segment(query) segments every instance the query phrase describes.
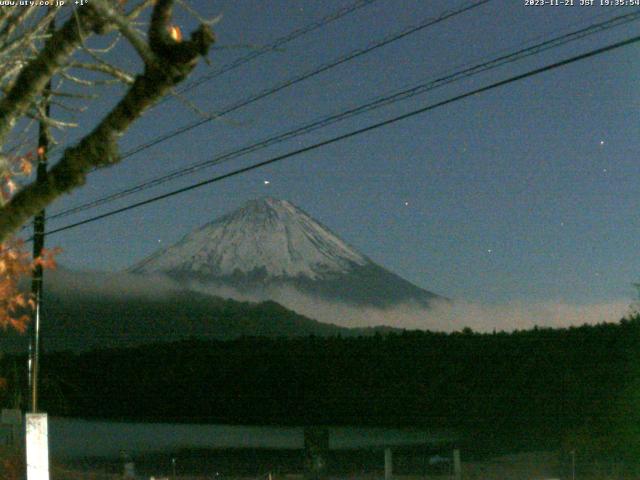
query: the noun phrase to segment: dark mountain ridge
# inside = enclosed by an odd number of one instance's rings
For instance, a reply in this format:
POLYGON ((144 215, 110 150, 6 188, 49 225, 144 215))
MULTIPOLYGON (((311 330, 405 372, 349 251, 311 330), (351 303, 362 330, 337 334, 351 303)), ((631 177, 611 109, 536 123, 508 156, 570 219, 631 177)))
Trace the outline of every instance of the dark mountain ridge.
MULTIPOLYGON (((177 290, 153 297, 127 297, 62 294, 54 291, 46 293, 43 305, 43 320, 41 330, 41 343, 46 352, 63 350, 84 351, 99 348, 126 347, 159 342, 177 341, 192 338, 226 340, 244 336, 286 337, 311 335, 324 336, 341 334, 352 335, 349 329, 319 322, 297 314, 274 302, 253 303, 230 300, 190 291, 177 290)), ((5 351, 28 351, 28 336, 8 331, 0 337, 0 347, 5 351)))

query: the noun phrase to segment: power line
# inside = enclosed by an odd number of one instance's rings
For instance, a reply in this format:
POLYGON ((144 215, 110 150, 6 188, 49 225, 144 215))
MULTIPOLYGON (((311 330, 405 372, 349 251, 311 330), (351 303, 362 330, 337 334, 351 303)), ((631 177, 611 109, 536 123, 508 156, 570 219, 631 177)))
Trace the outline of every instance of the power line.
POLYGON ((49 217, 52 220, 90 209, 168 182, 211 166, 220 164, 238 157, 285 141, 300 135, 308 133, 338 122, 427 92, 446 85, 528 57, 605 30, 638 20, 640 16, 640 11, 633 13, 619 16, 554 38, 451 73, 430 81, 374 99, 362 105, 331 115, 323 117, 311 123, 265 139, 244 147, 221 154, 211 159, 178 169, 153 179, 72 208, 64 210, 49 217))
POLYGON ((46 232, 50 235, 90 223, 186 192, 284 160, 332 144, 366 133, 456 102, 481 93, 549 71, 626 46, 640 41, 640 36, 636 36, 629 39, 612 44, 542 67, 479 88, 389 119, 313 144, 231 172, 221 175, 160 195, 71 224, 46 232))
MULTIPOLYGON (((123 160, 140 152, 158 144, 241 108, 319 74, 327 71, 337 66, 369 53, 375 50, 451 18, 481 6, 493 0, 477 0, 455 9, 446 10, 436 17, 429 17, 418 24, 407 28, 398 33, 386 37, 370 44, 366 47, 354 50, 330 62, 298 76, 285 81, 271 88, 262 91, 227 107, 222 111, 190 124, 179 128, 138 146, 122 154, 119 160, 123 160)), ((59 213, 56 218, 67 214, 59 213)), ((98 170, 98 168, 94 168, 91 172, 98 170)))
MULTIPOLYGON (((339 9, 314 22, 295 30, 284 36, 277 39, 271 43, 260 48, 217 69, 191 82, 178 90, 178 94, 184 93, 197 87, 202 84, 220 76, 225 73, 235 69, 267 53, 275 51, 284 45, 302 36, 312 32, 329 24, 334 21, 373 3, 378 0, 359 0, 354 3, 345 7, 339 9)), ((160 103, 173 97, 163 97, 160 103)))
POLYGON ((130 157, 142 151, 221 117, 308 79, 376 50, 413 34, 488 3, 493 0, 479 0, 455 9, 448 10, 435 17, 431 17, 414 26, 409 27, 397 33, 374 42, 363 48, 354 50, 328 63, 322 65, 302 74, 282 82, 273 87, 264 90, 231 105, 218 112, 159 136, 124 153, 120 159, 124 159, 130 157))
MULTIPOLYGON (((325 16, 318 20, 297 29, 284 36, 278 38, 274 41, 255 50, 244 56, 234 60, 191 82, 176 91, 178 95, 185 93, 209 81, 252 61, 261 56, 277 50, 288 43, 298 38, 323 27, 364 7, 376 2, 377 0, 359 0, 354 3, 341 8, 325 16)), ((174 98, 173 96, 165 96, 153 106, 155 107, 174 98)), ((70 15, 62 21, 68 20, 73 14, 68 14, 70 15)))
MULTIPOLYGON (((354 50, 328 63, 322 65, 300 75, 284 81, 277 85, 239 101, 214 114, 169 132, 137 146, 121 155, 120 160, 123 160, 154 146, 237 110, 276 93, 296 84, 364 55, 425 29, 490 2, 491 0, 479 0, 454 9, 446 10, 436 17, 429 17, 418 24, 407 28, 399 32, 374 42, 363 48, 354 50)), ((67 214, 59 213, 56 218, 67 214)), ((93 168, 92 172, 99 168, 93 168)))
MULTIPOLYGON (((157 137, 122 154, 120 160, 125 159, 149 148, 221 117, 303 81, 325 72, 342 64, 369 53, 408 36, 492 1, 493 0, 479 0, 457 9, 446 10, 437 17, 429 17, 420 23, 371 44, 366 47, 354 50, 329 63, 323 65, 279 84, 269 89, 264 90, 252 96, 237 102, 216 113, 157 137)), ((94 168, 91 173, 99 169, 94 168)))
MULTIPOLYGON (((277 38, 274 42, 270 43, 211 72, 192 82, 176 92, 179 95, 188 91, 225 73, 235 69, 269 52, 276 51, 284 45, 306 34, 323 27, 343 17, 375 2, 379 0, 359 0, 352 4, 341 8, 316 21, 297 29, 282 37, 277 38)), ((159 100, 153 108, 171 99, 176 98, 173 96, 167 96, 159 100)))
MULTIPOLYGON (((320 66, 310 71, 288 80, 229 106, 220 112, 162 135, 150 141, 140 145, 124 153, 119 159, 123 160, 153 146, 177 136, 197 127, 241 108, 319 74, 327 71, 337 66, 369 53, 375 50, 439 23, 488 3, 493 0, 478 0, 454 9, 446 10, 436 17, 429 17, 418 24, 407 28, 397 33, 374 42, 363 48, 354 50, 329 63, 320 66)), ((71 214, 68 212, 61 212, 50 217, 52 219, 71 214)), ((86 209, 82 206, 71 213, 86 209)), ((92 171, 99 170, 95 167, 92 171)))
MULTIPOLYGON (((374 3, 379 0, 359 0, 351 4, 340 8, 330 13, 319 19, 297 29, 281 37, 266 45, 260 47, 247 54, 228 63, 188 83, 176 91, 179 94, 185 93, 203 84, 252 61, 268 53, 276 51, 283 46, 302 36, 324 27, 333 22, 374 3)), ((172 96, 166 96, 156 104, 157 105, 173 98, 172 96)))

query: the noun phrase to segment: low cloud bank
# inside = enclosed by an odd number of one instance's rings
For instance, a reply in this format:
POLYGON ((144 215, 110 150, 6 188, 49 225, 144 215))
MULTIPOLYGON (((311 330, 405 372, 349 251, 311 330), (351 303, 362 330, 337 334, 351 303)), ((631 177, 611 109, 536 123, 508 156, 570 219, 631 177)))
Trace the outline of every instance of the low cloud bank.
POLYGON ((285 286, 267 287, 258 291, 244 292, 231 288, 196 282, 186 285, 161 275, 145 276, 125 273, 75 272, 61 270, 47 274, 47 288, 58 294, 132 298, 139 297, 151 298, 164 296, 177 290, 190 289, 203 293, 241 301, 258 302, 268 300, 273 300, 296 312, 319 321, 347 327, 370 327, 383 325, 399 328, 452 332, 468 327, 480 332, 509 331, 539 327, 561 327, 608 322, 617 322, 628 314, 630 301, 623 299, 591 304, 573 304, 566 302, 532 302, 518 301, 497 305, 489 305, 464 301, 436 301, 429 310, 413 304, 403 304, 385 309, 352 305, 325 300, 285 286))
POLYGON ((453 330, 458 330, 462 327, 469 327, 476 331, 508 331, 530 329, 535 326, 556 328, 608 322, 617 322, 626 316, 629 311, 629 301, 620 300, 603 303, 591 304, 577 304, 548 302, 528 303, 520 301, 497 305, 486 305, 468 302, 456 302, 452 305, 436 305, 434 315, 439 321, 449 325, 458 325, 453 330))
POLYGON ((505 331, 528 329, 535 327, 565 327, 586 324, 595 324, 605 322, 617 322, 628 314, 630 301, 622 300, 591 304, 573 304, 565 302, 526 302, 518 301, 497 305, 487 305, 474 302, 460 301, 435 301, 429 310, 414 304, 406 303, 385 309, 352 305, 325 300, 299 291, 289 287, 279 287, 269 288, 259 292, 246 293, 230 288, 225 288, 204 284, 192 284, 191 288, 202 292, 243 301, 256 301, 273 300, 298 313, 320 321, 347 327, 371 327, 383 325, 399 328, 452 332, 468 327, 480 332, 505 331))
POLYGON ((180 285, 173 280, 163 275, 143 276, 122 272, 113 273, 99 272, 76 272, 63 269, 45 272, 45 292, 50 291, 57 295, 117 298, 158 298, 180 289, 180 285))

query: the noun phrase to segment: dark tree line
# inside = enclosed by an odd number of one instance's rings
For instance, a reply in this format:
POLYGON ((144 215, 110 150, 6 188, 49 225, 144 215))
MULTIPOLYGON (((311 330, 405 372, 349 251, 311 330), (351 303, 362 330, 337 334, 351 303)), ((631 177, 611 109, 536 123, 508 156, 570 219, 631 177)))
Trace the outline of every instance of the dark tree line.
MULTIPOLYGON (((538 329, 508 333, 480 334, 468 330, 458 333, 406 332, 355 338, 311 337, 289 339, 243 338, 231 341, 192 341, 81 353, 51 353, 43 358, 42 407, 51 414, 124 420, 297 425, 325 424, 406 426, 455 429, 469 436, 482 435, 485 443, 502 438, 519 445, 559 446, 563 442, 584 442, 585 434, 596 443, 604 438, 635 448, 638 419, 640 317, 618 323, 565 329, 538 329)), ((24 365, 23 358, 4 357, 5 370, 13 364, 24 365)))

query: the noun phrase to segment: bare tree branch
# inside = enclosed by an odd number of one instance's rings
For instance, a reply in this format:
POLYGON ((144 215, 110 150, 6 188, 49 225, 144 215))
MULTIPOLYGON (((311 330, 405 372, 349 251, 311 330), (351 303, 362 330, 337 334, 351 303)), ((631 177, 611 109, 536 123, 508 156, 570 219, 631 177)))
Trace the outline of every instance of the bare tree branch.
POLYGON ((215 17, 208 19, 202 16, 185 1, 183 0, 177 0, 181 7, 184 8, 188 12, 202 24, 210 26, 217 24, 222 18, 222 14, 218 15, 215 17))
MULTIPOLYGON (((71 74, 67 70, 63 70, 58 73, 61 77, 75 84, 87 87, 92 87, 104 85, 111 85, 115 83, 123 83, 120 79, 115 78, 107 79, 99 79, 92 80, 81 78, 71 74)), ((133 81, 128 82, 133 84, 133 81)))
POLYGON ((155 0, 144 0, 135 6, 126 16, 129 21, 133 21, 145 10, 153 4, 155 0))
POLYGON ((93 94, 79 93, 71 92, 67 92, 59 90, 52 91, 52 96, 56 97, 67 98, 79 99, 86 100, 93 100, 99 98, 99 95, 95 93, 93 94))
POLYGON ((0 40, 3 40, 7 38, 21 25, 35 12, 37 7, 33 6, 28 7, 23 9, 18 9, 14 10, 14 14, 8 18, 0 32, 0 40))
POLYGON ((155 56, 144 38, 133 28, 130 21, 113 8, 112 2, 105 0, 93 0, 92 7, 96 9, 98 13, 110 22, 113 23, 120 32, 131 44, 143 60, 145 64, 151 64, 155 62, 155 56))
MULTIPOLYGON (((148 34, 149 40, 147 48, 153 53, 153 62, 145 62, 145 71, 137 76, 125 95, 103 120, 75 146, 67 148, 59 161, 50 171, 45 182, 32 183, 17 193, 0 211, 0 243, 32 216, 62 194, 69 192, 84 183, 88 172, 94 168, 107 166, 119 162, 118 139, 142 114, 188 75, 195 67, 199 58, 206 56, 215 38, 209 26, 203 25, 193 32, 189 41, 177 42, 168 34, 171 18, 173 0, 157 0, 153 10, 148 34)), ((35 91, 42 91, 38 82, 60 69, 62 59, 68 57, 73 46, 77 45, 83 33, 76 22, 68 23, 49 40, 40 55, 34 61, 45 73, 32 68, 26 79, 35 91), (53 45, 53 38, 60 40, 64 45, 53 45), (54 58, 43 58, 44 51, 54 58)), ((15 118, 23 103, 28 105, 20 112, 25 113, 33 93, 19 95, 11 90, 13 100, 7 102, 5 97, 0 103, 0 140, 10 126, 1 120, 3 109, 8 110, 15 118)), ((94 0, 94 5, 104 6, 104 0, 94 0)), ((90 17, 85 22, 95 28, 90 17)), ((106 29, 101 24, 98 29, 106 29)), ((30 68, 31 64, 20 74, 30 68)))
POLYGON ((96 63, 74 62, 69 65, 72 68, 87 70, 102 73, 108 75, 121 82, 127 84, 132 84, 134 81, 134 77, 129 73, 115 66, 105 62, 96 63))
POLYGON ((76 18, 70 19, 48 39, 39 54, 23 68, 5 97, 0 100, 0 144, 2 144, 18 118, 25 114, 30 107, 35 104, 37 96, 42 92, 53 75, 59 71, 62 66, 81 43, 83 38, 88 32, 95 31, 99 33, 104 33, 105 23, 99 19, 91 8, 81 9, 76 18))

